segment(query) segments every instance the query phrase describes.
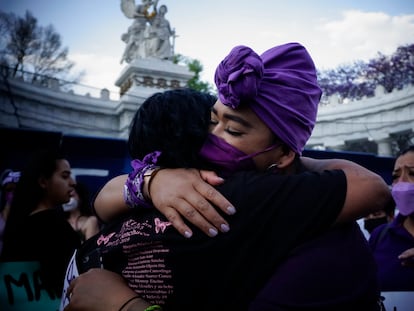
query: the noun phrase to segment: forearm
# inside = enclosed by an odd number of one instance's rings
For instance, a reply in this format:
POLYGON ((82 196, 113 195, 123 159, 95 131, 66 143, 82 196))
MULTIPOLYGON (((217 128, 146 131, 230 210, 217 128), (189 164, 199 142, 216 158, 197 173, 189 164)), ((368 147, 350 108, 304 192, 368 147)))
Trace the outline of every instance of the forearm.
POLYGON ((70 299, 69 304, 65 307, 64 311, 82 311, 86 310, 91 311, 144 311, 151 305, 138 296, 136 292, 130 288, 122 276, 114 272, 105 269, 93 268, 75 278, 71 282, 67 292, 70 299))
POLYGON ((340 169, 346 171, 351 171, 355 172, 359 171, 370 172, 369 170, 365 168, 354 162, 348 160, 342 159, 317 159, 306 157, 300 157, 301 161, 303 165, 307 170, 317 172, 322 172, 326 170, 333 170, 340 169))
POLYGON ((124 174, 116 177, 110 180, 100 191, 96 197, 94 204, 95 211, 98 217, 105 222, 106 222, 112 219, 116 216, 128 210, 128 205, 125 203, 123 191, 126 180, 128 175, 124 174))

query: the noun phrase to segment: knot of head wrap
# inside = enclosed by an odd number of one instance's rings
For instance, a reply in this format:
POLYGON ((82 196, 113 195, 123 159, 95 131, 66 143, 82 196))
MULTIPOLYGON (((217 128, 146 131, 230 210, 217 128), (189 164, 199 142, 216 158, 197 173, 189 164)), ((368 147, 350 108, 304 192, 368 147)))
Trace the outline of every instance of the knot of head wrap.
POLYGON ((316 69, 312 60, 306 49, 298 43, 289 43, 271 48, 259 56, 248 47, 240 46, 233 48, 230 53, 218 66, 215 73, 215 82, 218 89, 219 98, 222 103, 234 109, 242 102, 247 104, 270 129, 279 138, 296 153, 301 154, 315 126, 318 105, 322 92, 317 81, 316 69))
POLYGON ((258 94, 264 68, 261 58, 251 49, 245 46, 236 46, 232 51, 219 65, 219 67, 215 73, 215 82, 218 89, 219 98, 222 103, 229 106, 234 109, 239 106, 240 102, 242 101, 254 99, 258 94))

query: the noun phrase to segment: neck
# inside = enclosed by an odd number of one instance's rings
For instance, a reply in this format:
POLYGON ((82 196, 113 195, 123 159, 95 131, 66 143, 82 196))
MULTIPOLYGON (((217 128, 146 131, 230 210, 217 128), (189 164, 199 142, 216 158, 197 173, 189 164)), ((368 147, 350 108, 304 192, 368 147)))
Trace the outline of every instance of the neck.
POLYGON ((32 215, 42 211, 50 209, 50 207, 46 204, 41 203, 29 214, 32 215))

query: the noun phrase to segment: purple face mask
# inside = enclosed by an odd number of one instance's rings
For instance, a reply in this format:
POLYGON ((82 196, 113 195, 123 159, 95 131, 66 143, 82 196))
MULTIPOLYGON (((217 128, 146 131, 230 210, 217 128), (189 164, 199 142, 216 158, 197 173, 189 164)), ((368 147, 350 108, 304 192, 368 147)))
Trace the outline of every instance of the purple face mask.
POLYGON ((246 154, 215 135, 209 134, 199 153, 201 158, 211 164, 216 168, 220 170, 219 173, 222 176, 228 176, 239 171, 256 170, 256 166, 253 160, 253 157, 276 148, 278 144, 273 145, 266 149, 249 155, 246 154))
POLYGON ((396 206, 400 213, 404 216, 408 216, 414 213, 414 183, 404 182, 399 182, 392 186, 392 195, 396 204, 396 206))

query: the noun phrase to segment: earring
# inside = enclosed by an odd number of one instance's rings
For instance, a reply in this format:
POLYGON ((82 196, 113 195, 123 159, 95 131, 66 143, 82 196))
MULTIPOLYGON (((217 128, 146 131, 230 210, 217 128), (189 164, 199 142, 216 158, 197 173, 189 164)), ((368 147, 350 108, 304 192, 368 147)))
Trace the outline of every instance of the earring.
POLYGON ((279 163, 276 164, 276 163, 269 165, 266 170, 268 170, 269 171, 278 167, 279 163))

